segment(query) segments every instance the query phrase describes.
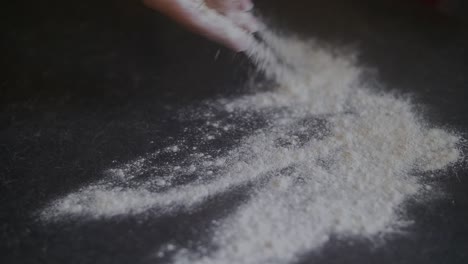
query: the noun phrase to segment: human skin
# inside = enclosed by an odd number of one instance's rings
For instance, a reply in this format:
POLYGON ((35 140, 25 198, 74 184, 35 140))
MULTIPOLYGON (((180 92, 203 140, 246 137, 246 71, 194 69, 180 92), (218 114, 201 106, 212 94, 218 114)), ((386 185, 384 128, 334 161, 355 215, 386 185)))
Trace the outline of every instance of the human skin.
POLYGON ((249 11, 253 8, 253 4, 251 0, 142 0, 147 6, 160 12, 170 17, 181 24, 185 26, 192 31, 202 35, 214 41, 224 45, 233 50, 239 52, 247 49, 251 40, 251 34, 258 30, 257 22, 249 11), (187 3, 191 1, 196 2, 204 1, 207 7, 218 13, 238 29, 236 34, 226 34, 226 29, 221 28, 215 23, 207 23, 207 19, 203 19, 204 14, 198 9, 187 8, 187 3))

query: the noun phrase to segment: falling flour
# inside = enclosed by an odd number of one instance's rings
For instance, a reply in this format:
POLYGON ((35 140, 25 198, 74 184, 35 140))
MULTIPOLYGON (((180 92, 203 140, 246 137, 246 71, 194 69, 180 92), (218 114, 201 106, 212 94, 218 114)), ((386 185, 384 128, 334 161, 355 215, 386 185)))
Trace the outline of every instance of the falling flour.
POLYGON ((253 46, 249 53, 263 72, 278 83, 276 88, 236 98, 214 100, 201 107, 188 109, 183 118, 205 122, 199 129, 187 128, 187 135, 178 139, 178 143, 107 171, 99 182, 86 186, 51 203, 41 214, 42 219, 53 222, 75 217, 101 219, 146 213, 155 216, 193 210, 211 200, 240 188, 246 197, 232 212, 206 232, 211 244, 198 250, 181 248, 171 243, 161 248, 158 257, 170 253, 169 263, 252 263, 293 263, 312 250, 319 248, 333 236, 345 238, 362 237, 369 238, 400 230, 411 221, 405 217, 403 202, 431 189, 425 186, 425 178, 463 159, 459 147, 461 138, 454 134, 427 124, 416 114, 411 103, 400 96, 385 93, 369 86, 362 78, 362 71, 352 56, 337 53, 321 47, 314 42, 290 38, 281 38, 265 32, 265 40, 271 47, 253 46), (216 149, 215 141, 235 138, 227 149, 216 149), (272 48, 282 56, 281 64, 268 50, 272 48), (294 69, 283 66, 284 62, 293 65, 294 69))

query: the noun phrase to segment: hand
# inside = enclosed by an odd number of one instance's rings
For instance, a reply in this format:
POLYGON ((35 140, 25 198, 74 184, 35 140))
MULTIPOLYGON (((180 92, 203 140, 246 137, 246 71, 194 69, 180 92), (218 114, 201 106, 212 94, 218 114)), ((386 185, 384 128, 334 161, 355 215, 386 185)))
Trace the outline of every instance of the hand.
POLYGON ((249 46, 252 40, 252 33, 257 32, 258 25, 256 21, 249 11, 253 8, 252 0, 143 0, 146 5, 163 13, 169 16, 190 29, 212 40, 225 45, 230 48, 236 51, 245 51, 249 46))

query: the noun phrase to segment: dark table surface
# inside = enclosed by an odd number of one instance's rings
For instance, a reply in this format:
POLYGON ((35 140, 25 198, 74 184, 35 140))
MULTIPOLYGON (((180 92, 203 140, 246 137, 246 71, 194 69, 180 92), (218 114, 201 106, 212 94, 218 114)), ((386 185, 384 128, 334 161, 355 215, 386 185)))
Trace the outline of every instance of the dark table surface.
MULTIPOLYGON (((130 0, 72 1, 47 0, 43 1, 11 1, 0 8, 1 18, 0 141, 0 263, 157 263, 147 256, 166 241, 194 241, 200 236, 204 221, 217 208, 207 208, 193 213, 154 219, 149 218, 125 217, 91 221, 71 221, 48 224, 38 221, 35 212, 52 200, 102 177, 102 171, 116 162, 126 162, 166 144, 169 137, 181 133, 180 122, 171 117, 175 110, 205 99, 242 94, 248 90, 244 84, 253 68, 245 56, 234 53, 187 32, 167 19, 130 0)), ((333 45, 346 46, 360 51, 360 64, 375 70, 384 89, 410 93, 432 123, 465 133, 468 128, 468 29, 461 19, 443 15, 410 1, 265 1, 258 1, 259 9, 279 27, 309 37, 317 38, 333 45)), ((409 215, 416 222, 406 235, 388 238, 384 244, 377 246, 358 240, 351 244, 335 239, 303 263, 468 263, 468 171, 461 167, 450 170, 437 180, 445 195, 427 204, 408 204, 409 215)))

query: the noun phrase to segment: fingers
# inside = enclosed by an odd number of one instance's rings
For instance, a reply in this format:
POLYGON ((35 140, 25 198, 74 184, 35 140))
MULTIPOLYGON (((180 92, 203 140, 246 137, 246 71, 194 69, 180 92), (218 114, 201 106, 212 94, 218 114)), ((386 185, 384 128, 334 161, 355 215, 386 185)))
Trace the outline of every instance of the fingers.
POLYGON ((258 31, 259 27, 258 23, 254 17, 249 13, 245 12, 238 12, 236 13, 230 13, 226 15, 232 22, 243 29, 249 33, 253 33, 258 31))
POLYGON ((237 51, 245 51, 252 42, 250 34, 251 34, 259 30, 259 26, 256 20, 253 16, 249 11, 253 9, 254 6, 251 0, 205 0, 206 5, 221 14, 222 14, 235 25, 239 27, 246 32, 244 34, 240 34, 234 38, 230 37, 228 38, 224 38, 223 43, 229 46, 237 51))
POLYGON ((205 0, 207 6, 213 9, 229 18, 232 22, 250 33, 258 31, 258 27, 256 19, 248 12, 253 9, 253 4, 251 0, 205 0))
POLYGON ((227 14, 233 12, 245 12, 249 11, 253 8, 253 4, 251 0, 205 0, 206 5, 211 8, 223 14, 227 14))
POLYGON ((254 7, 254 6, 251 0, 243 0, 239 1, 241 2, 241 10, 245 12, 251 11, 254 7))
POLYGON ((237 32, 230 32, 228 33, 224 31, 218 31, 214 28, 213 30, 205 31, 203 35, 210 39, 223 45, 237 52, 242 52, 247 50, 253 43, 253 38, 251 34, 245 32, 245 31, 241 30, 237 32))
POLYGON ((236 51, 245 51, 253 42, 252 33, 259 29, 253 16, 249 13, 241 10, 248 10, 251 6, 251 0, 205 0, 210 3, 210 8, 206 6, 200 6, 199 1, 161 0, 144 0, 145 4, 164 13, 190 29, 212 40, 222 44, 236 51), (212 10, 214 6, 224 11, 212 10))

